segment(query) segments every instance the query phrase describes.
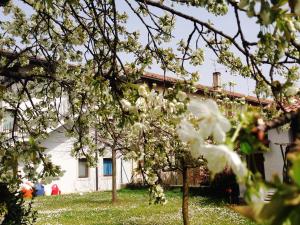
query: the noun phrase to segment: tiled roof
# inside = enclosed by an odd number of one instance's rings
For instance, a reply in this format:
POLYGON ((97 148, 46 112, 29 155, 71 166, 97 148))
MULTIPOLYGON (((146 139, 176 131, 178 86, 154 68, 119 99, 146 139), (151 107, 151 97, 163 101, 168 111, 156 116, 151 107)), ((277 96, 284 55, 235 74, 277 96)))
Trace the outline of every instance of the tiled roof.
POLYGON ((284 106, 285 111, 287 112, 291 112, 296 111, 300 109, 300 98, 295 98, 292 104, 291 104, 284 106))
MULTIPOLYGON (((260 104, 264 106, 271 104, 274 101, 267 99, 261 99, 263 98, 258 99, 257 97, 251 96, 247 96, 239 93, 227 91, 225 90, 217 90, 212 87, 199 84, 195 86, 197 87, 198 93, 202 93, 206 91, 211 92, 223 93, 226 96, 232 98, 245 98, 246 101, 253 104, 258 105, 260 104)), ((176 78, 175 78, 153 73, 145 73, 142 77, 143 80, 147 80, 159 82, 166 82, 167 84, 171 84, 182 81, 182 82, 184 81, 176 78)))

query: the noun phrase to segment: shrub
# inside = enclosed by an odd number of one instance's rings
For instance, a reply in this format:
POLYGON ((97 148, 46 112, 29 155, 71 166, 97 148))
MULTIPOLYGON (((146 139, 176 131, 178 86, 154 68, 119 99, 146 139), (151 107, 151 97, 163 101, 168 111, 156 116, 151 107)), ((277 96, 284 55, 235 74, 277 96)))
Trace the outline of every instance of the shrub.
POLYGON ((9 187, 6 183, 0 183, 0 223, 3 225, 20 225, 24 224, 28 225, 33 224, 36 220, 36 212, 32 210, 32 201, 28 202, 25 202, 23 198, 22 193, 18 191, 12 190, 9 187))

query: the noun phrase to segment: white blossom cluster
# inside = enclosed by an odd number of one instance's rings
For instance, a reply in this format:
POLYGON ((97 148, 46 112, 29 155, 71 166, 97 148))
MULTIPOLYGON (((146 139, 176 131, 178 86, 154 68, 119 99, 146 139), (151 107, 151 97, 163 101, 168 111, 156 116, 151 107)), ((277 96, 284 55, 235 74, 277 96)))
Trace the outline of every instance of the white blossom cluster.
POLYGON ((126 157, 144 161, 143 162, 144 177, 150 186, 150 196, 155 203, 165 203, 166 201, 163 191, 163 187, 159 185, 158 178, 154 170, 159 170, 163 168, 169 167, 175 164, 175 158, 170 156, 178 150, 174 146, 176 136, 176 125, 180 118, 180 115, 186 110, 186 103, 188 98, 186 93, 182 91, 177 91, 172 88, 167 88, 164 94, 154 89, 150 90, 146 85, 139 85, 137 89, 135 98, 129 97, 120 101, 123 110, 136 119, 129 125, 127 135, 128 149, 130 149, 126 157))
POLYGON ((163 94, 159 93, 153 89, 150 91, 148 91, 145 85, 139 85, 138 90, 139 98, 136 100, 134 105, 131 104, 128 100, 124 99, 120 101, 122 106, 125 111, 132 111, 139 110, 143 112, 149 112, 146 110, 153 109, 154 111, 161 112, 162 108, 166 110, 168 110, 172 113, 176 111, 177 109, 181 109, 185 105, 182 103, 187 97, 187 96, 185 92, 179 91, 176 97, 177 97, 178 101, 175 99, 171 102, 167 101, 163 96, 163 94))
POLYGON ((242 181, 247 174, 247 170, 245 164, 241 160, 237 153, 229 149, 229 147, 224 144, 226 138, 226 134, 231 128, 230 122, 221 114, 215 101, 209 99, 204 101, 192 100, 188 106, 189 115, 183 118, 177 128, 177 134, 182 141, 188 143, 191 155, 195 158, 202 156, 208 161, 207 167, 212 173, 213 175, 222 171, 223 171, 226 166, 231 167, 233 171, 237 176, 238 180, 242 181), (209 138, 216 144, 207 143, 209 138))
POLYGON ((136 160, 142 160, 145 174, 146 181, 150 186, 151 196, 157 202, 164 202, 163 188, 158 183, 157 170, 168 168, 177 167, 176 159, 181 160, 188 151, 195 160, 202 156, 206 159, 208 168, 213 175, 222 171, 227 167, 231 167, 233 171, 237 176, 239 181, 243 180, 247 173, 246 167, 236 152, 232 151, 225 144, 226 134, 231 128, 230 122, 221 114, 216 103, 212 100, 193 100, 188 103, 189 98, 185 92, 172 89, 167 89, 165 95, 155 90, 149 90, 146 85, 142 85, 137 88, 136 97, 121 100, 122 109, 135 117, 134 123, 129 126, 129 133, 127 137, 129 152, 127 157, 132 157, 136 160), (182 144, 175 144, 178 142, 182 144))
POLYGON ((287 88, 286 91, 286 96, 288 97, 292 97, 296 95, 299 91, 299 88, 295 86, 291 86, 287 88))
POLYGON ((150 170, 149 170, 147 171, 146 172, 146 178, 147 182, 150 186, 150 195, 152 196, 152 200, 156 203, 159 203, 166 204, 167 202, 164 191, 163 187, 159 184, 157 184, 158 179, 157 175, 150 170))

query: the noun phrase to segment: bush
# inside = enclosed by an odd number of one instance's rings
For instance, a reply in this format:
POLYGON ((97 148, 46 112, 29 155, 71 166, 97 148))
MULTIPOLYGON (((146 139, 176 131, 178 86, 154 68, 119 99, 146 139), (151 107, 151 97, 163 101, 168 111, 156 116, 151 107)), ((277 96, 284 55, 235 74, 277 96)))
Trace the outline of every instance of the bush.
POLYGON ((22 193, 21 193, 17 191, 13 191, 9 188, 7 184, 3 183, 0 183, 0 223, 3 225, 29 225, 34 223, 36 219, 36 214, 32 209, 31 203, 30 201, 27 205, 23 198, 22 193))

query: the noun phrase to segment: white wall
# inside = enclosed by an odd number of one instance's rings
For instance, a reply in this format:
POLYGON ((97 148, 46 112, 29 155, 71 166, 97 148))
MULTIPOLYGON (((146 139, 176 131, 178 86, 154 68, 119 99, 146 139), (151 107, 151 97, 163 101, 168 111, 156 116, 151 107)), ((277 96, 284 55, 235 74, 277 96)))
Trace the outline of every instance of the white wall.
POLYGON ((126 184, 131 182, 132 180, 132 176, 134 175, 134 171, 136 167, 136 165, 133 160, 126 160, 122 159, 122 163, 119 164, 121 165, 122 164, 123 168, 119 170, 121 174, 122 171, 122 177, 120 174, 120 183, 122 184, 126 184))
MULTIPOLYGON (((116 171, 117 189, 120 189, 122 184, 130 183, 131 182, 132 170, 132 165, 133 165, 131 160, 127 161, 123 159, 122 158, 120 154, 117 154, 116 167, 116 171), (122 176, 121 173, 121 169, 122 171, 122 176), (127 179, 128 176, 128 181, 127 179)), ((103 158, 111 158, 111 153, 110 151, 106 151, 104 155, 104 156, 99 159, 98 167, 99 173, 99 184, 98 186, 100 190, 111 190, 112 188, 112 177, 110 176, 104 176, 103 173, 103 158)))
MULTIPOLYGON (((94 191, 96 190, 96 168, 89 168, 89 176, 86 178, 78 178, 78 160, 70 155, 70 153, 73 147, 74 139, 65 136, 63 128, 59 128, 49 134, 49 136, 46 140, 42 142, 42 145, 47 148, 47 152, 51 157, 52 162, 56 165, 60 166, 63 171, 65 171, 62 177, 45 186, 47 192, 49 192, 53 184, 57 184, 62 192, 63 193, 83 192, 94 191)), ((103 176, 103 158, 111 158, 111 154, 108 150, 103 157, 99 157, 98 168, 98 186, 99 190, 112 190, 112 185, 111 176, 103 176)), ((117 188, 121 188, 121 156, 119 155, 117 159, 117 188)), ((123 169, 126 168, 126 173, 129 179, 131 178, 131 161, 122 160, 123 165, 123 169)), ((123 183, 129 183, 125 177, 125 170, 122 174, 123 178, 123 183)))
MULTIPOLYGON (((273 174, 278 174, 281 180, 282 180, 283 163, 283 160, 280 148, 280 144, 290 143, 291 142, 288 130, 273 129, 269 131, 268 132, 268 138, 270 142, 270 147, 271 151, 264 154, 265 160, 264 164, 265 170, 265 177, 267 181, 271 181, 273 174)), ((283 146, 285 151, 286 144, 285 146, 283 146)))

